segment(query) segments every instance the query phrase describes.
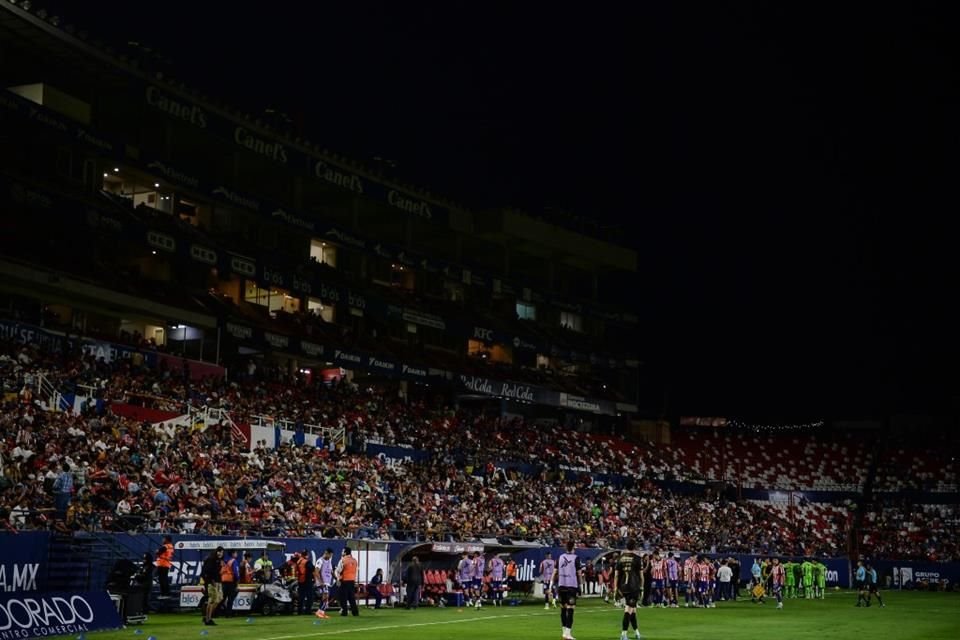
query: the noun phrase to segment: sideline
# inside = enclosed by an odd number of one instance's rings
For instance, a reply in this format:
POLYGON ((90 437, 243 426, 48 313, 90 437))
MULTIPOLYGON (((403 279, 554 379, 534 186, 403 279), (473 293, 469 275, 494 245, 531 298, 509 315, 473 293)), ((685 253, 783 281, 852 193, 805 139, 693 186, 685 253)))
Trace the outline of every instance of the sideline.
MULTIPOLYGON (((320 637, 352 633, 369 632, 443 625, 460 624, 490 620, 495 620, 549 616, 553 617, 558 615, 554 609, 549 612, 505 614, 490 616, 483 616, 440 621, 374 626, 340 629, 302 634, 292 634, 269 637, 262 640, 290 640, 300 638, 320 637)), ((609 613, 611 609, 601 608, 584 608, 581 612, 578 608, 577 614, 596 612, 604 612, 609 613)))

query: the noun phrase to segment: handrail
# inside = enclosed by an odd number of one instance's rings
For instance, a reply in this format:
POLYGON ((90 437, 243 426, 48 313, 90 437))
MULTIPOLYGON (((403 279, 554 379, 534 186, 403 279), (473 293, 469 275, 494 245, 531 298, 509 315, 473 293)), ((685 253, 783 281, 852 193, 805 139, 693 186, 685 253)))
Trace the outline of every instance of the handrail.
MULTIPOLYGON (((333 442, 345 446, 345 441, 346 431, 342 426, 330 427, 305 423, 300 425, 303 429, 304 433, 308 434, 321 436, 325 442, 333 442)), ((249 425, 253 426, 269 428, 278 426, 282 429, 290 431, 296 431, 299 424, 291 420, 282 418, 278 419, 266 415, 258 414, 250 417, 249 425)))
POLYGON ((189 411, 191 420, 195 422, 197 417, 201 419, 205 425, 209 425, 213 423, 220 422, 228 425, 234 438, 245 443, 248 447, 250 444, 247 437, 234 421, 226 409, 204 406, 197 409, 190 407, 189 411))
POLYGON ((38 375, 38 383, 37 388, 46 401, 49 410, 56 412, 62 411, 67 412, 72 412, 73 407, 56 387, 43 373, 38 375))

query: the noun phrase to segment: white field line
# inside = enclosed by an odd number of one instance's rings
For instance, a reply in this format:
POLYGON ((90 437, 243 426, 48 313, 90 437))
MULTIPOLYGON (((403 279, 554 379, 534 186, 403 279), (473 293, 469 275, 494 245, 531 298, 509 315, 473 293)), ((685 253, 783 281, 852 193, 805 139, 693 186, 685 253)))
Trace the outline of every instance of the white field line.
MULTIPOLYGON (((427 622, 360 627, 355 627, 302 634, 293 634, 266 638, 263 640, 288 640, 303 638, 329 636, 352 633, 369 632, 443 625, 460 624, 490 620, 499 620, 504 619, 543 616, 559 617, 559 610, 551 610, 550 612, 510 614, 505 614, 490 616, 483 616, 451 620, 427 622)), ((590 608, 577 612, 581 614, 597 611, 609 613, 611 609, 598 609, 590 608)))

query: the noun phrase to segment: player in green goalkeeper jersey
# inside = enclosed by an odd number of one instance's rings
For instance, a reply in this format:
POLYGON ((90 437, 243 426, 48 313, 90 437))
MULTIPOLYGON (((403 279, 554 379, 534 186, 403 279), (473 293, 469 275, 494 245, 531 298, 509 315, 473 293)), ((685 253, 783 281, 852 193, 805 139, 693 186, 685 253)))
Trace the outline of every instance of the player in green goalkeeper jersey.
POLYGON ((812 599, 813 595, 813 564, 809 559, 805 559, 801 564, 803 579, 803 597, 807 599, 812 599))
POLYGON ((817 578, 816 585, 817 598, 825 599, 826 585, 827 569, 826 565, 821 562, 816 562, 820 570, 817 578))
POLYGON ((785 577, 785 588, 786 592, 785 596, 788 598, 795 598, 796 582, 796 577, 794 571, 795 562, 789 561, 784 563, 785 577))

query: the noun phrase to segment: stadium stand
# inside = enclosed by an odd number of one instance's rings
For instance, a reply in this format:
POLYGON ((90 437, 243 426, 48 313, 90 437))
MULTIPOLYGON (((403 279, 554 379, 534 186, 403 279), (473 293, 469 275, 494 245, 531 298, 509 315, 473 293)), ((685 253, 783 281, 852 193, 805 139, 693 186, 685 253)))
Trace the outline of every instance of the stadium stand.
MULTIPOLYGON (((570 538, 594 547, 617 547, 633 536, 647 547, 756 554, 831 555, 860 551, 892 558, 957 559, 957 512, 954 504, 915 506, 901 492, 957 493, 955 447, 892 440, 880 448, 861 435, 827 428, 783 435, 707 429, 674 430, 669 445, 626 435, 639 405, 638 319, 617 295, 603 295, 605 278, 636 276, 636 254, 613 243, 570 233, 511 209, 477 212, 407 185, 392 184, 357 164, 275 131, 77 39, 4 3, 0 39, 5 85, 0 91, 0 271, 0 520, 10 530, 122 531, 429 541, 469 541, 502 537, 554 546, 570 538), (319 445, 245 439, 243 428, 266 425, 325 434, 319 445), (58 518, 50 486, 65 462, 74 478, 69 509, 58 518), (368 455, 377 444, 428 454, 406 463, 368 455), (183 420, 171 427, 143 415, 183 420), (265 157, 282 148, 283 161, 265 157)), ((427 572, 427 592, 445 594, 448 576, 435 569, 427 572)))
POLYGON ((870 455, 863 440, 852 434, 827 432, 799 437, 792 435, 762 435, 739 432, 717 432, 701 429, 688 431, 670 444, 664 446, 666 458, 698 477, 714 481, 733 481, 738 479, 744 486, 759 489, 833 491, 862 491, 870 461, 870 455))

